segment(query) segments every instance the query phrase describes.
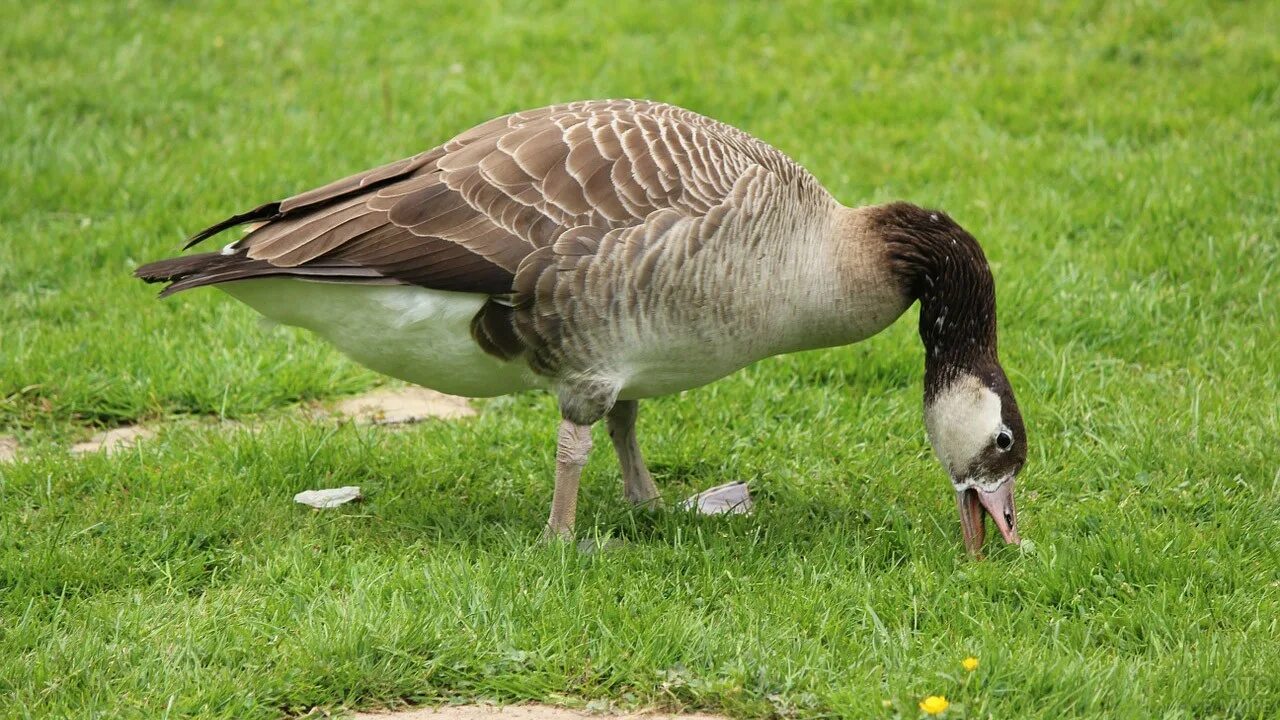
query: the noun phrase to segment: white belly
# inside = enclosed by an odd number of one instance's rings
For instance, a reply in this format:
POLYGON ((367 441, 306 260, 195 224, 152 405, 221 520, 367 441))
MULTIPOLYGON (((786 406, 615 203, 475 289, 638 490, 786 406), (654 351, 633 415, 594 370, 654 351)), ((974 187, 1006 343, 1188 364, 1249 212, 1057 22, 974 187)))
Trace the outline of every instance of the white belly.
POLYGON ((623 358, 619 364, 624 369, 615 374, 619 379, 620 388, 619 399, 641 399, 678 393, 708 384, 733 373, 749 364, 751 359, 705 346, 697 348, 679 346, 664 353, 646 352, 623 358), (680 362, 673 362, 672 358, 679 358, 680 362))
POLYGON ((471 337, 470 322, 485 301, 485 295, 434 290, 409 286, 319 282, 282 278, 230 282, 216 286, 275 322, 305 328, 324 338, 354 360, 378 372, 442 392, 469 397, 489 397, 545 386, 545 382, 530 370, 523 360, 507 362, 485 353, 471 337))

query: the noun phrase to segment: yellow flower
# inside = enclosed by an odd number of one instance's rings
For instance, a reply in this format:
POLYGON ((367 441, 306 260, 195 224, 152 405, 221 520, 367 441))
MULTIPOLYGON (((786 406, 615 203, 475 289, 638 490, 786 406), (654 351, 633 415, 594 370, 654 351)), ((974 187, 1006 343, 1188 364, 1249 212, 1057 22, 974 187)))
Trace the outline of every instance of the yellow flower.
POLYGON ((950 705, 949 701, 943 696, 928 696, 918 703, 919 708, 924 712, 930 715, 937 715, 943 713, 950 705))
POLYGON ((975 670, 979 665, 979 661, 976 657, 970 656, 962 660, 962 665, 965 670, 971 672, 975 670))

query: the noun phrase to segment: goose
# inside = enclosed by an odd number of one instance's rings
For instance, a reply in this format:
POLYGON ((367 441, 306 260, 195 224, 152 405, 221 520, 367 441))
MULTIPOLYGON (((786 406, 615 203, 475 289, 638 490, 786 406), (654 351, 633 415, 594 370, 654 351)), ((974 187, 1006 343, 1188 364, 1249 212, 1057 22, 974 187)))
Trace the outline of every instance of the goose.
POLYGON ((1023 420, 998 355, 993 274, 977 241, 945 213, 902 202, 856 207, 841 205, 808 171, 777 149, 734 127, 671 104, 640 100, 597 100, 555 105, 506 115, 483 123, 432 149, 230 217, 193 235, 183 250, 231 228, 245 224, 247 232, 218 251, 159 260, 135 270, 141 280, 168 283, 159 296, 214 285, 273 321, 311 330, 357 362, 386 375, 454 395, 485 398, 538 388, 555 394, 560 414, 552 502, 545 537, 572 538, 580 477, 592 446, 591 427, 603 418, 621 466, 625 498, 639 507, 661 503, 635 433, 639 400, 702 386, 775 354, 856 343, 885 329, 917 301, 924 360, 924 422, 927 436, 955 491, 965 549, 980 555, 988 515, 1007 543, 1020 543, 1012 489, 1028 453, 1023 420))

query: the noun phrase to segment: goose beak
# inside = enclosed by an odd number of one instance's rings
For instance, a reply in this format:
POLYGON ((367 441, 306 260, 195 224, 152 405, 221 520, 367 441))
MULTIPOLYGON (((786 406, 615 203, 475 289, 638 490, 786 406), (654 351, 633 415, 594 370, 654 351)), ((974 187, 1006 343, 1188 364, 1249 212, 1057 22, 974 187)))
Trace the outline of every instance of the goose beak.
POLYGON ((980 555, 986 536, 984 513, 990 515, 1005 541, 1010 544, 1020 544, 1021 540, 1017 530, 1016 513, 1013 496, 1014 479, 1009 477, 990 492, 973 487, 957 491, 956 496, 965 547, 970 554, 976 557, 980 555))

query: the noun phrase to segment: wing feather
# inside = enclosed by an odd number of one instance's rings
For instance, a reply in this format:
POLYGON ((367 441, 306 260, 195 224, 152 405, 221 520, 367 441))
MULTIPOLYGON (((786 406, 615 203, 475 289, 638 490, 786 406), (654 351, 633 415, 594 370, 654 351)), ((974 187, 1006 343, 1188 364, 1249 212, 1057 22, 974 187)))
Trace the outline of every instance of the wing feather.
POLYGON ((752 167, 804 185, 809 192, 826 193, 811 177, 780 152, 738 130, 692 112, 661 103, 622 100, 577 102, 515 113, 488 121, 427 152, 399 160, 230 218, 194 235, 194 243, 238 224, 261 221, 262 225, 225 250, 204 283, 196 272, 180 278, 185 288, 245 275, 333 276, 356 281, 400 282, 442 289, 498 294, 532 290, 554 282, 534 266, 553 261, 559 248, 584 262, 620 241, 637 260, 639 275, 650 277, 658 254, 644 251, 647 243, 663 243, 674 223, 698 219, 715 224, 725 215, 724 204, 759 200, 734 189, 752 167), (619 237, 608 233, 627 227, 638 230, 619 237))

